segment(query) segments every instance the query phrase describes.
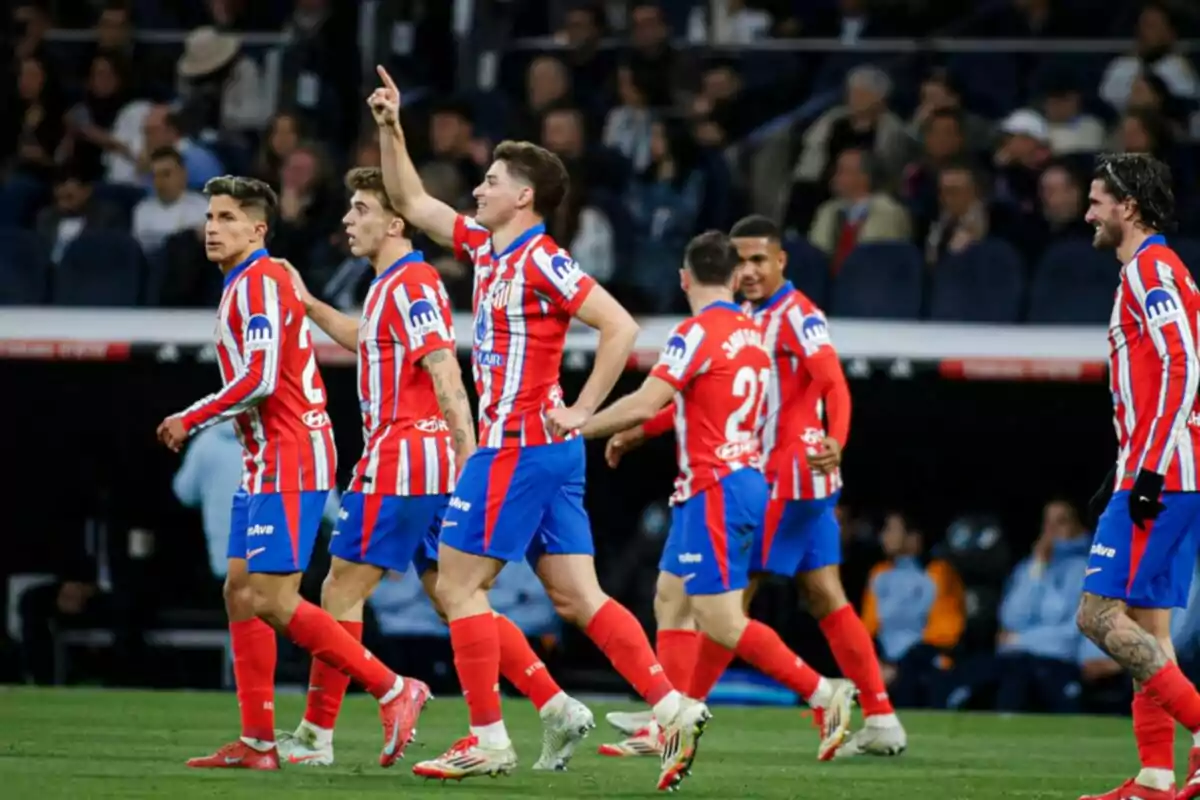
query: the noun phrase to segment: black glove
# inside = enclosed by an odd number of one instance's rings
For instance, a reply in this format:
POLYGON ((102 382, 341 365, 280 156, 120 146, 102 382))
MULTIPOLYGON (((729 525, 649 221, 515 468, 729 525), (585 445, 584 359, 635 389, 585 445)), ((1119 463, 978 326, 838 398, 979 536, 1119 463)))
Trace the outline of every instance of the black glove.
POLYGON ((1130 517, 1137 528, 1144 530, 1147 522, 1155 520, 1166 507, 1160 499, 1164 483, 1164 479, 1162 475, 1143 469, 1138 474, 1129 497, 1129 509, 1130 517))
POLYGON ((1115 462, 1100 487, 1090 499, 1087 507, 1091 523, 1094 528, 1110 501, 1112 497, 1117 468, 1115 462))

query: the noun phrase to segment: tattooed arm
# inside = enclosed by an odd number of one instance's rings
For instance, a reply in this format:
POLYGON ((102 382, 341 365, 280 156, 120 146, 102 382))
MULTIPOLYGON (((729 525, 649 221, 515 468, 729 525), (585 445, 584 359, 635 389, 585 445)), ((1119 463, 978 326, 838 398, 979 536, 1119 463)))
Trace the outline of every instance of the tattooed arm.
POLYGON ((420 361, 432 379, 439 407, 449 426, 454 446, 457 466, 461 470, 467 459, 476 450, 476 439, 470 405, 463 381, 460 367, 454 354, 448 347, 431 352, 420 361))
POLYGON ((1077 621, 1082 632, 1126 670, 1136 682, 1143 683, 1165 666, 1170 657, 1153 634, 1144 629, 1126 614, 1126 605, 1121 601, 1085 593, 1082 598, 1077 616, 1077 621))

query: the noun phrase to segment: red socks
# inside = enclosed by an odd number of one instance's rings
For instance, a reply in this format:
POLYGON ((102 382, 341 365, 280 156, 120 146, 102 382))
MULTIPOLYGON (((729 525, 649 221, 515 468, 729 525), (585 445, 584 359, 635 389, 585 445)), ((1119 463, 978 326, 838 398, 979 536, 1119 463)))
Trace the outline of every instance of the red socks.
POLYGON ((642 627, 631 613, 615 600, 609 599, 597 612, 587 626, 585 633, 598 647, 622 676, 649 705, 655 705, 672 691, 674 687, 656 658, 642 627))
POLYGON ((276 631, 261 619, 255 619, 229 623, 233 653, 233 665, 242 726, 241 736, 268 742, 274 741, 274 708, 273 704, 274 678, 277 654, 276 631))
POLYGON ((327 612, 312 603, 302 600, 287 627, 286 634, 297 644, 309 652, 312 656, 349 675, 377 699, 385 696, 395 686, 397 675, 377 659, 327 612))
POLYGON ((800 694, 807 701, 817 689, 821 676, 808 666, 788 648, 773 630, 759 622, 750 620, 736 647, 735 654, 762 672, 800 694))
POLYGON ((1132 704, 1133 726, 1140 762, 1143 768, 1174 770, 1174 747, 1175 721, 1145 690, 1135 692, 1132 704))
MULTIPOLYGON (((314 657, 311 666, 306 708, 304 719, 315 726, 326 729, 334 729, 342 703, 350 682, 348 675, 314 657)), ((356 640, 361 642, 363 633, 363 622, 339 621, 340 626, 356 640)))
POLYGON ((499 672, 523 695, 528 697, 538 711, 551 699, 560 693, 561 689, 542 661, 533 650, 523 632, 509 618, 495 613, 494 617, 499 647, 499 672))
POLYGON ((697 700, 705 700, 735 657, 735 652, 727 648, 704 635, 698 635, 699 640, 690 681, 687 685, 687 696, 697 700))
POLYGON ((497 621, 492 611, 486 613, 454 620, 449 623, 455 666, 468 708, 471 726, 484 726, 502 721, 500 697, 498 687, 501 652, 497 621))
POLYGON ((1170 715, 1193 734, 1200 730, 1200 695, 1174 662, 1169 662, 1143 684, 1143 690, 1147 694, 1170 715))
POLYGON ((852 606, 846 605, 820 620, 820 627, 831 648, 833 654, 843 676, 851 680, 860 691, 859 702, 866 717, 894 713, 882 676, 877 656, 870 635, 852 606))
POLYGON ((695 630, 659 629, 656 639, 656 653, 665 675, 672 685, 682 690, 687 689, 691 684, 693 669, 696 665, 701 645, 701 635, 695 630))

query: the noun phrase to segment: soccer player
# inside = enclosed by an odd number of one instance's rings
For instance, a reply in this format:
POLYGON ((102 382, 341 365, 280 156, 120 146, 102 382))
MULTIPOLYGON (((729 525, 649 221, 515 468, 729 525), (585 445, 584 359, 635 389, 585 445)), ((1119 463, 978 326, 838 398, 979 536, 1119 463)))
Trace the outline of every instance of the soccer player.
POLYGON ((205 229, 206 256, 219 265, 226 278, 218 315, 216 348, 224 388, 160 423, 158 439, 177 452, 190 436, 224 420, 233 419, 245 452, 243 484, 233 501, 228 573, 225 586, 243 735, 210 756, 189 761, 188 766, 206 768, 278 769, 273 703, 277 629, 313 655, 356 679, 379 701, 384 734, 380 765, 389 766, 401 755, 412 735, 427 689, 414 682, 411 686, 381 663, 325 611, 301 598, 298 585, 310 556, 335 471, 334 441, 325 403, 325 388, 315 361, 307 317, 285 266, 270 257, 264 247, 269 221, 279 205, 275 193, 263 181, 223 175, 204 186, 209 201, 205 229))
MULTIPOLYGON (((347 316, 310 295, 297 273, 292 275, 308 316, 337 343, 357 354, 359 400, 363 415, 365 450, 355 469, 330 546, 331 568, 322 588, 322 606, 357 639, 362 639, 363 606, 387 570, 404 573, 413 562, 427 592, 434 598, 438 528, 459 470, 477 446, 469 402, 456 356, 450 304, 438 274, 413 247, 407 226, 387 198, 380 169, 359 167, 346 175, 351 205, 343 220, 352 254, 370 259, 377 275, 368 292, 361 319, 347 316)), ((545 725, 543 754, 534 769, 564 769, 583 734, 594 725, 590 709, 562 692, 515 623, 498 614, 502 673, 537 705, 545 725)), ((332 734, 349 679, 322 661, 313 660, 305 716, 294 734, 279 734, 280 753, 293 763, 317 766, 333 764, 332 734)))
POLYGON ((1165 800, 1200 797, 1200 694, 1178 668, 1170 636, 1171 608, 1186 606, 1200 529, 1200 493, 1197 481, 1197 454, 1200 443, 1197 400, 1200 360, 1197 353, 1197 326, 1200 322, 1200 293, 1190 274, 1162 235, 1172 221, 1174 201, 1168 167, 1146 154, 1126 154, 1099 158, 1089 192, 1086 222, 1095 227, 1094 247, 1114 250, 1122 267, 1108 334, 1110 345, 1110 381, 1119 446, 1118 458, 1095 503, 1104 507, 1096 528, 1077 617, 1081 631, 1130 673, 1134 681, 1133 724, 1142 770, 1119 788, 1084 800, 1165 800), (1176 720, 1193 734, 1188 785, 1176 796, 1174 769, 1174 724, 1176 720))
POLYGON ((468 219, 426 193, 405 148, 404 134, 398 123, 399 94, 385 70, 378 69, 384 85, 368 99, 379 127, 388 195, 404 218, 440 241, 449 242, 455 254, 475 266, 472 368, 479 395, 479 448, 466 464, 442 524, 436 595, 449 620, 456 667, 470 713, 470 734, 440 757, 417 765, 413 772, 426 777, 459 778, 509 772, 517 761, 502 718, 497 685, 500 653, 496 622, 487 600, 486 587, 506 562, 526 557, 534 566, 561 616, 580 627, 654 709, 655 716, 681 747, 662 757, 662 788, 676 784, 709 712, 703 705, 687 706, 664 674, 636 617, 601 591, 595 572, 590 526, 583 504, 585 469, 584 443, 576 434, 606 397, 624 368, 639 329, 627 312, 545 233, 544 219, 555 212, 567 191, 567 170, 556 156, 530 143, 500 143, 483 181, 475 190, 477 217, 468 219), (567 329, 574 317, 600 332, 592 373, 572 406, 565 406, 558 378, 567 329))
MULTIPOLYGON (((854 687, 847 681, 828 681, 802 662, 769 627, 747 618, 743 603, 756 541, 760 538, 767 511, 769 486, 761 471, 763 410, 766 399, 773 391, 769 332, 733 302, 733 287, 739 262, 738 251, 724 234, 714 231, 697 236, 687 247, 681 279, 693 316, 672 329, 658 362, 640 388, 599 413, 581 429, 586 438, 608 436, 646 422, 673 401, 680 473, 672 497, 672 525, 660 562, 655 605, 660 629, 698 629, 688 697, 704 698, 736 654, 825 711, 821 758, 832 758, 845 739, 854 687)), ((668 736, 663 742, 664 753, 675 745, 668 736)))
MULTIPOLYGON (((797 577, 843 674, 857 686, 866 726, 836 751, 838 756, 862 754, 893 755, 906 749, 906 736, 889 701, 872 640, 846 595, 840 580, 840 533, 834 512, 842 482, 839 465, 849 429, 851 407, 848 387, 821 309, 783 277, 787 259, 778 227, 769 219, 753 215, 736 223, 730 234, 740 258, 738 289, 764 331, 771 356, 772 383, 767 395, 763 441, 766 474, 772 489, 765 525, 754 544, 750 582, 745 593, 747 608, 764 574, 797 577)), ((700 637, 694 631, 660 626, 657 655, 667 668, 685 674, 695 662, 700 637)), ((601 748, 606 755, 640 755, 653 750, 658 742, 644 715, 614 713, 609 719, 630 737, 623 742, 601 748)), ((613 462, 645 439, 671 430, 673 410, 669 407, 644 425, 615 436, 607 451, 613 462)), ((823 724, 823 710, 815 708, 816 721, 823 724)))

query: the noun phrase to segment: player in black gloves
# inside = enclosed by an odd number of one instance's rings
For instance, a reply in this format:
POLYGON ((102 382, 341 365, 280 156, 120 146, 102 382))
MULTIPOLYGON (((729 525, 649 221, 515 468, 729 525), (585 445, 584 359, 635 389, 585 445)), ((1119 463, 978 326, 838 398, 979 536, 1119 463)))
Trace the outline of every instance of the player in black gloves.
POLYGON ((1155 520, 1166 507, 1161 501, 1161 496, 1164 484, 1164 479, 1162 475, 1143 469, 1138 474, 1129 496, 1129 512, 1131 520, 1138 529, 1145 530, 1147 522, 1155 520))

